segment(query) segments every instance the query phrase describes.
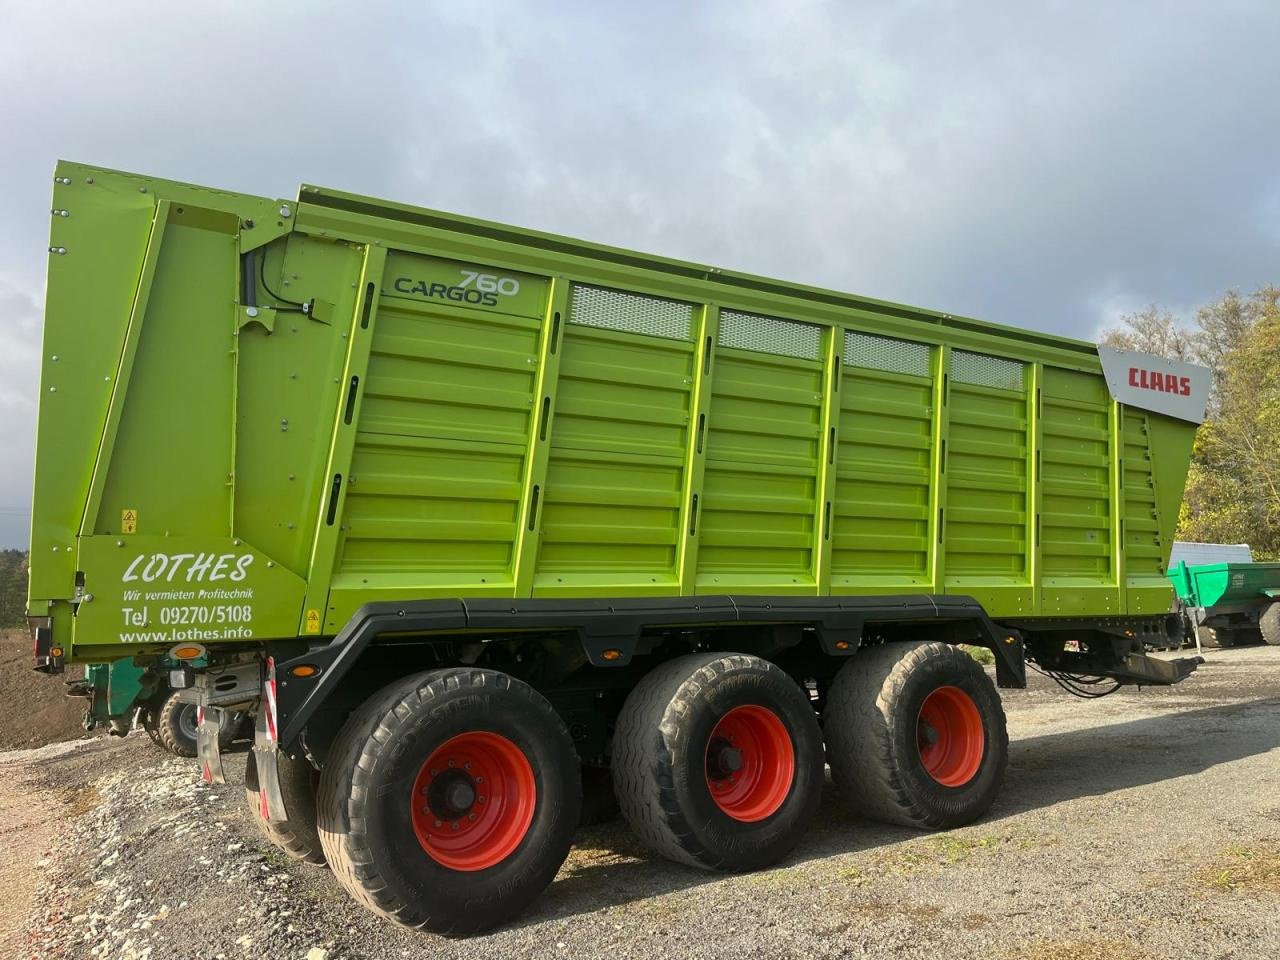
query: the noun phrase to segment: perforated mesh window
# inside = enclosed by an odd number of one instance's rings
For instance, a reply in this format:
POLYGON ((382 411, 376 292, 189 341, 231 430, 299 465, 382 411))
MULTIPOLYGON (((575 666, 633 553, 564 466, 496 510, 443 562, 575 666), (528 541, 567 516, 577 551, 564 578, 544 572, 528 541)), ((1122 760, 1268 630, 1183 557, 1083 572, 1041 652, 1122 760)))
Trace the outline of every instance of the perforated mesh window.
POLYGON ((1024 365, 1018 362, 990 356, 954 350, 951 354, 950 375, 954 382, 1018 391, 1024 390, 1024 365))
POLYGON ((786 356, 809 360, 819 360, 821 355, 821 328, 807 324, 757 315, 725 310, 721 312, 718 341, 721 346, 786 356))
POLYGON ((930 361, 931 347, 925 344, 854 332, 846 332, 842 362, 847 365, 925 377, 930 376, 930 361))
POLYGON ((688 340, 691 336, 693 308, 690 304, 584 285, 574 285, 572 289, 569 316, 570 323, 630 333, 673 339, 688 340))

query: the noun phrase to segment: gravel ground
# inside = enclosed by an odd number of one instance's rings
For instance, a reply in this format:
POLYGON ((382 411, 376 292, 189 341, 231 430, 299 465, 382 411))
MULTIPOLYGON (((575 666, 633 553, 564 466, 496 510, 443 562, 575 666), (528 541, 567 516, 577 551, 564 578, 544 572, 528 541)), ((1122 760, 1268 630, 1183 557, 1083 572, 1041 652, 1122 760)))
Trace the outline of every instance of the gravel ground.
MULTIPOLYGON (((1209 662, 1186 683, 1168 690, 1126 691, 1100 701, 1075 701, 1038 678, 1029 691, 1004 691, 1012 742, 1007 783, 990 816, 969 828, 935 836, 848 820, 830 795, 796 854, 776 869, 733 878, 706 874, 649 858, 619 823, 583 832, 557 880, 527 914, 509 928, 469 940, 447 940, 399 929, 353 905, 324 869, 293 865, 257 836, 237 785, 206 787, 191 762, 168 758, 138 734, 124 741, 98 739, 0 755, 0 956, 52 958, 311 958, 658 957, 774 957, 1029 958, 1033 960, 1140 960, 1144 958, 1275 958, 1280 946, 1280 647, 1208 651, 1209 662)), ((239 778, 243 757, 228 762, 229 779, 239 778)))

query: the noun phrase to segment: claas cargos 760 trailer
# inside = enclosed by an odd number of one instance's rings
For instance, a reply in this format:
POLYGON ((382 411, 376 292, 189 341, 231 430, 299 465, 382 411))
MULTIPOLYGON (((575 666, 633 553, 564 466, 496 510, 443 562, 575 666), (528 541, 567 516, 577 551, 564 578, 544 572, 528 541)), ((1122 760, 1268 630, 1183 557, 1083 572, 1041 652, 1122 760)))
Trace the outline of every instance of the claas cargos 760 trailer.
POLYGON ((327 863, 356 900, 402 923, 458 935, 512 918, 550 882, 567 853, 584 798, 611 787, 632 830, 657 853, 702 868, 736 871, 765 867, 788 854, 813 815, 828 762, 840 796, 864 816, 936 830, 970 822, 989 809, 1006 767, 1006 725, 995 685, 959 644, 990 648, 1000 686, 1023 686, 1026 659, 1080 692, 1181 681, 1199 661, 1147 658, 1143 643, 1180 630, 1165 567, 1208 376, 1204 369, 1045 335, 304 185, 296 200, 270 200, 63 162, 54 180, 28 604, 40 670, 131 656, 202 707, 199 762, 206 778, 221 778, 220 710, 253 710, 257 726, 245 787, 268 836, 294 855, 327 863))

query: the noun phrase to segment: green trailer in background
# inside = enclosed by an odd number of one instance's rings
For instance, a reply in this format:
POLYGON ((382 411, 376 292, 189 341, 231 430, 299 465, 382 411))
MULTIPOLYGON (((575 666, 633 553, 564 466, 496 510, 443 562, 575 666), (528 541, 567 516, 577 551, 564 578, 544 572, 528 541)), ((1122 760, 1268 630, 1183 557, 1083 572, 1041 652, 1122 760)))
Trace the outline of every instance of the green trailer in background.
POLYGON ((174 661, 167 680, 206 708, 197 739, 202 773, 221 778, 219 708, 253 712, 256 732, 244 786, 268 836, 290 855, 327 862, 355 899, 403 924, 457 934, 485 929, 517 915, 564 863, 587 790, 611 789, 636 835, 658 854, 708 870, 756 870, 789 854, 814 816, 828 761, 841 796, 858 815, 933 830, 969 823, 990 809, 1007 765, 1007 733, 996 686, 960 645, 989 647, 1000 687, 1024 686, 1027 661, 1082 696, 1184 680, 1200 661, 1149 658, 1144 645, 1181 630, 1165 568, 1210 373, 1200 366, 311 186, 278 201, 64 162, 54 176, 28 597, 39 670, 131 656, 139 666, 174 661))
POLYGON ((136 712, 156 695, 155 672, 145 667, 135 664, 132 657, 123 657, 108 663, 94 663, 85 666, 83 680, 68 682, 68 695, 83 697, 88 701, 84 725, 87 731, 106 725, 113 735, 123 736, 132 728, 136 712))
POLYGON ((1182 562, 1168 572, 1178 599, 1186 613, 1198 644, 1216 647, 1227 647, 1260 642, 1280 646, 1280 563, 1213 563, 1192 566, 1182 562))
MULTIPOLYGON (((87 704, 84 726, 87 731, 104 725, 113 736, 124 736, 140 724, 155 744, 180 757, 195 757, 197 752, 199 708, 193 696, 171 688, 168 682, 168 669, 180 665, 163 658, 143 658, 147 665, 139 665, 133 657, 123 657, 108 663, 87 664, 81 681, 68 681, 68 695, 86 698, 87 704)), ((228 717, 222 726, 222 745, 227 746, 235 736, 238 726, 234 717, 228 717)))

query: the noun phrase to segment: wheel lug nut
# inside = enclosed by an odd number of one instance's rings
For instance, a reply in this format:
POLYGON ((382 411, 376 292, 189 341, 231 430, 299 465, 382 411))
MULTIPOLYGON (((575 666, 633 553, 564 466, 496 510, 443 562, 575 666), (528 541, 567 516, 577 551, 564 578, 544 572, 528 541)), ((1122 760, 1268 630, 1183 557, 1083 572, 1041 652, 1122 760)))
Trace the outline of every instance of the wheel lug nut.
POLYGON ((486 799, 484 795, 480 795, 477 799, 477 802, 482 803, 484 803, 486 799))
POLYGON ((442 826, 442 821, 438 819, 437 818, 434 822, 434 826, 438 828, 442 826))
POLYGON ((464 769, 469 770, 471 769, 471 764, 468 760, 468 762, 464 762, 463 767, 464 765, 464 769))
POLYGON ((475 821, 477 816, 473 813, 469 814, 468 815, 468 819, 471 821, 475 821))
POLYGON ((475 782, 478 784, 482 784, 484 782, 484 778, 479 776, 475 778, 475 782))
POLYGON ((455 831, 459 829, 459 822, 455 821, 451 823, 451 829, 455 831))
POLYGON ((449 759, 447 763, 447 764, 449 768, 453 768, 455 766, 455 762, 453 759, 449 759))

